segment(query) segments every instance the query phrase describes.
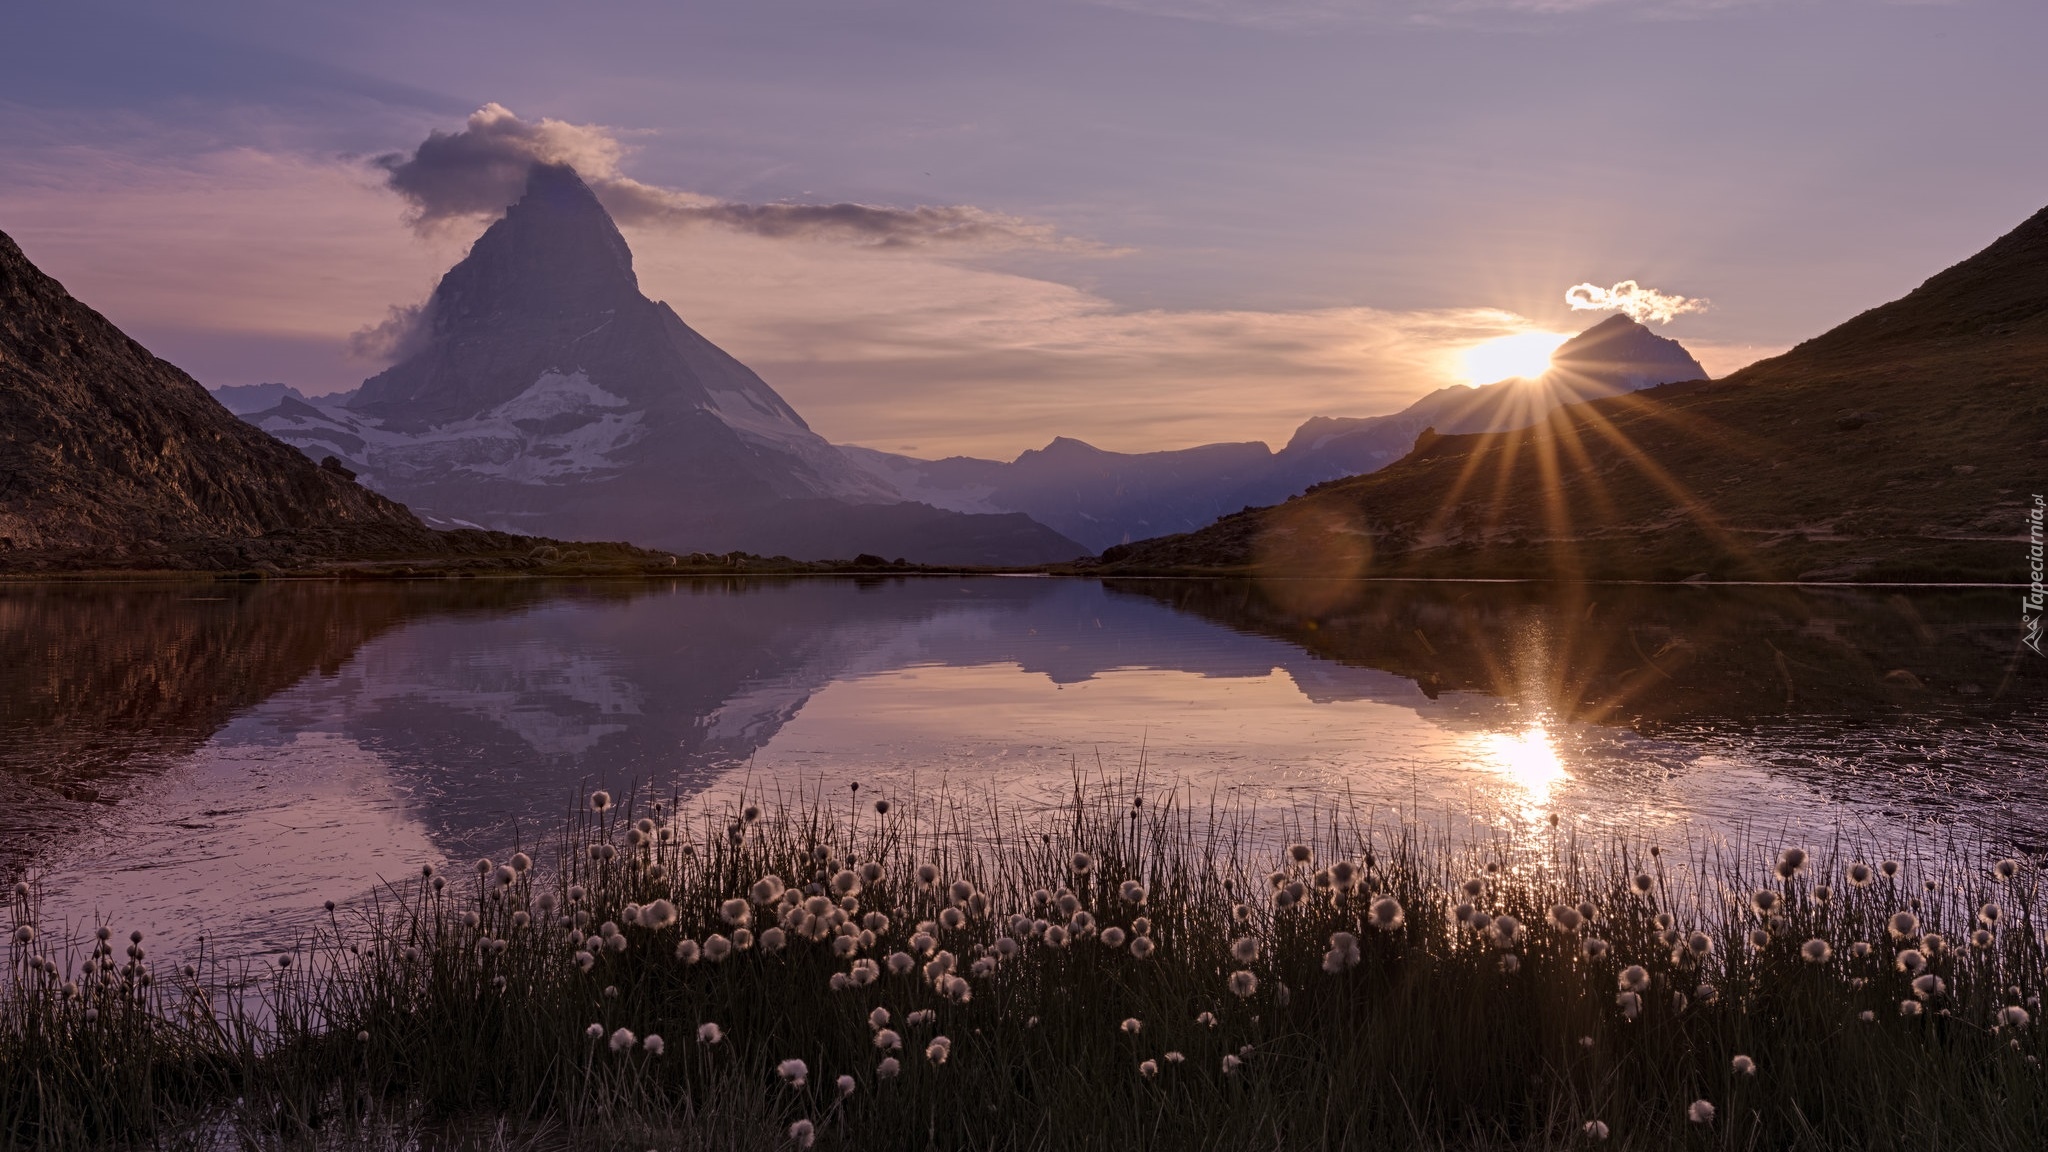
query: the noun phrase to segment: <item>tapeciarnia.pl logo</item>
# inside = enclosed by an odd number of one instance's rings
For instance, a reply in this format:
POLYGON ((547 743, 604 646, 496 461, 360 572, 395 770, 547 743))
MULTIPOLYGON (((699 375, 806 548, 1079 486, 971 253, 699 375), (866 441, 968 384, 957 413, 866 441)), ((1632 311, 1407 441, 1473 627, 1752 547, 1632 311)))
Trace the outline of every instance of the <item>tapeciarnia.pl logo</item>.
POLYGON ((2044 496, 2038 493, 2033 495, 2033 505, 2028 514, 2030 547, 2028 554, 2031 582, 2028 592, 2023 598, 2022 607, 2023 644, 2039 655, 2043 655, 2042 640, 2044 602, 2048 602, 2048 590, 2044 590, 2044 511, 2044 496))

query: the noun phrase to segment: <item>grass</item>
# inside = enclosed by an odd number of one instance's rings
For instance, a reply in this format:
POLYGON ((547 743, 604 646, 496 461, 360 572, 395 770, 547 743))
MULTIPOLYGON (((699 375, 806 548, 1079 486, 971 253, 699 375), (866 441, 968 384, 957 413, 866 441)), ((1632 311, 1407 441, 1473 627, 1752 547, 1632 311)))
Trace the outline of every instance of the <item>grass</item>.
MULTIPOLYGON (((2048 1147, 2048 1084, 2040 1067, 2044 900, 2036 870, 1951 844, 1852 888, 1844 869, 1885 855, 1872 844, 1819 844, 1796 870, 1773 851, 1579 843, 1563 830, 1526 845, 1454 846, 1406 825, 1315 812, 1305 825, 1104 784, 1051 811, 1025 812, 941 798, 885 810, 855 797, 689 810, 631 799, 579 810, 528 858, 418 878, 339 910, 295 953, 241 966, 206 954, 168 965, 119 934, 84 942, 13 938, 0 1009, 0 1145, 39 1148, 142 1146, 791 1148, 812 1134, 818 1148, 1582 1148, 2014 1149, 2048 1147)), ((35 923, 36 892, 15 893, 14 923, 35 923)))

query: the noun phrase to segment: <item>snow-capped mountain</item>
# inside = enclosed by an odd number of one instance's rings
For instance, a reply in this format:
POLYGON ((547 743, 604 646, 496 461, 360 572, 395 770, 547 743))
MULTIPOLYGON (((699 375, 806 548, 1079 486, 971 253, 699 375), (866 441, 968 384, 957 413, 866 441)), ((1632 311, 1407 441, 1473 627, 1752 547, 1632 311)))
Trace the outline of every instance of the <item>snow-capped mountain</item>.
POLYGON ((566 166, 535 166, 523 194, 444 277, 400 344, 408 354, 339 403, 290 397, 244 418, 317 459, 333 455, 364 483, 435 521, 574 539, 614 539, 684 551, 744 550, 811 558, 864 552, 936 563, 1015 564, 1071 559, 1086 549, 1020 514, 969 515, 910 502, 817 434, 760 377, 640 291, 627 243, 588 187, 566 166))

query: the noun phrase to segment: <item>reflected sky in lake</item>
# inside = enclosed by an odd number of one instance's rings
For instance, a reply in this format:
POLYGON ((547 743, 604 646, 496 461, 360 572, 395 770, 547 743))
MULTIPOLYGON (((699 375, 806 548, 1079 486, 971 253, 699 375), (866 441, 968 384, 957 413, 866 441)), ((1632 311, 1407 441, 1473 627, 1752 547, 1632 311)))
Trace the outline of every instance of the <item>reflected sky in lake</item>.
POLYGON ((531 584, 20 586, 0 590, 0 635, 20 658, 0 669, 0 873, 41 883, 49 920, 100 915, 176 942, 206 929, 245 942, 283 943, 324 899, 357 899, 380 880, 533 842, 586 787, 640 784, 687 797, 862 787, 862 796, 987 791, 1022 805, 1057 803, 1079 775, 1132 775, 1266 808, 1332 803, 1474 837, 1559 819, 1592 834, 1711 837, 1742 827, 1954 829, 2033 849, 2048 818, 2048 719, 2041 666, 2018 657, 2011 597, 2002 591, 1921 593, 1488 585, 1357 585, 1300 614, 1299 597, 1229 582, 910 578, 551 586, 531 584))

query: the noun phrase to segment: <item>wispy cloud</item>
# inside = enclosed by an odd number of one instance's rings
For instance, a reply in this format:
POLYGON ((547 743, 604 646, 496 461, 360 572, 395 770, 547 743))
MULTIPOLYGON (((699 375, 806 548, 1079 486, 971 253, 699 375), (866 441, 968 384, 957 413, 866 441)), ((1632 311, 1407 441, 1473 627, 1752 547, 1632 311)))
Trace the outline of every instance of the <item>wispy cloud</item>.
POLYGON ((1641 323, 1668 323, 1679 315, 1706 311, 1712 303, 1708 300, 1664 293, 1626 279, 1606 288, 1587 282, 1576 285, 1565 292, 1565 300, 1573 311, 1617 311, 1641 323))
POLYGON ((1100 245, 1064 235, 1049 224, 968 205, 887 206, 845 202, 824 204, 740 203, 641 182, 625 175, 619 168, 629 149, 616 130, 546 118, 528 120, 493 102, 476 111, 454 132, 433 131, 414 150, 377 156, 373 163, 386 174, 387 185, 410 202, 415 227, 426 231, 448 223, 496 215, 517 198, 534 164, 565 164, 574 167, 620 224, 666 227, 715 226, 770 239, 828 240, 884 248, 927 246, 981 250, 1029 249, 1074 252, 1104 251, 1100 245))
POLYGON ((1511 17, 1552 18, 1591 12, 1607 12, 1650 19, 1697 18, 1725 10, 1797 2, 1793 0, 1090 0, 1099 6, 1156 16, 1284 31, 1299 31, 1353 24, 1385 24, 1425 26, 1466 26, 1511 17))

